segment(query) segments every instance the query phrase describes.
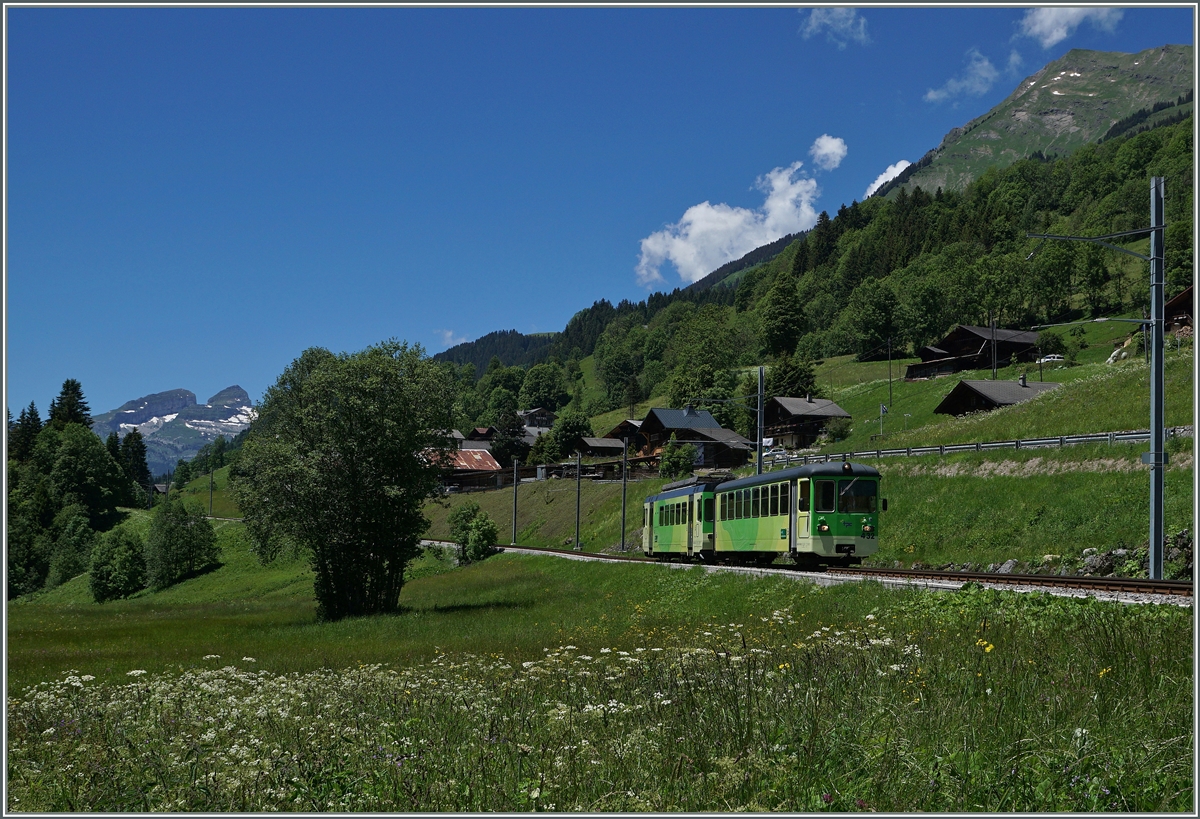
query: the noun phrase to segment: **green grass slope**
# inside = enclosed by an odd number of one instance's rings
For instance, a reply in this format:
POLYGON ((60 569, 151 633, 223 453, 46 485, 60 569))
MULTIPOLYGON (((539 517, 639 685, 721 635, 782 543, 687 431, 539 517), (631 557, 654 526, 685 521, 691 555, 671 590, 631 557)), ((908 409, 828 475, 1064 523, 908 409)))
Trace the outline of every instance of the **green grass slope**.
MULTIPOLYGON (((889 383, 883 378, 833 390, 833 399, 854 418, 851 436, 826 448, 833 452, 1001 440, 1141 429, 1149 428, 1149 368, 1142 358, 1133 357, 1113 364, 1097 363, 1043 369, 1043 381, 1061 383, 1060 387, 1020 404, 958 418, 932 412, 960 380, 988 380, 991 370, 962 372, 950 377, 915 382, 892 381, 890 407, 884 422, 884 439, 878 439, 879 404, 889 404, 889 383)), ((1164 364, 1166 424, 1171 426, 1192 424, 1193 415, 1194 355, 1191 347, 1166 353, 1164 364)), ((1038 381, 1037 365, 1024 365, 1019 369, 999 368, 998 379, 1014 380, 1021 369, 1028 369, 1028 379, 1038 381)), ((1111 347, 1096 350, 1107 357, 1111 347)))

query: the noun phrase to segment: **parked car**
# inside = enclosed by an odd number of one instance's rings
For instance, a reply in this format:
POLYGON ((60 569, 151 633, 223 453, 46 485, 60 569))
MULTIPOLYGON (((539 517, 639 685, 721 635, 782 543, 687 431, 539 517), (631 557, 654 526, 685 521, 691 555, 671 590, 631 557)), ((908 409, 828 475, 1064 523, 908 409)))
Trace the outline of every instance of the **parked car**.
POLYGON ((1037 363, 1041 364, 1046 363, 1062 363, 1066 359, 1061 355, 1055 354, 1051 354, 1038 359, 1037 363))

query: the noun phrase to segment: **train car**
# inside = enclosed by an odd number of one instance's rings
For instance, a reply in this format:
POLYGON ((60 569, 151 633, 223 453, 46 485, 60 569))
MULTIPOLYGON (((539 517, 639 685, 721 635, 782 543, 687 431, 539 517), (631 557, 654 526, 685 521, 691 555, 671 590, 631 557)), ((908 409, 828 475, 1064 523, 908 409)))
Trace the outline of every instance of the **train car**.
POLYGON ((714 491, 721 478, 698 478, 694 477, 665 485, 660 493, 647 498, 643 508, 644 519, 642 548, 645 555, 668 559, 677 558, 711 557, 714 552, 714 534, 715 518, 714 491))
POLYGON ((856 563, 878 551, 879 512, 886 510, 886 500, 879 497, 880 474, 875 468, 848 462, 835 462, 790 468, 722 483, 715 487, 716 519, 714 526, 714 557, 742 563, 769 563, 782 554, 789 554, 798 564, 825 562, 856 563))

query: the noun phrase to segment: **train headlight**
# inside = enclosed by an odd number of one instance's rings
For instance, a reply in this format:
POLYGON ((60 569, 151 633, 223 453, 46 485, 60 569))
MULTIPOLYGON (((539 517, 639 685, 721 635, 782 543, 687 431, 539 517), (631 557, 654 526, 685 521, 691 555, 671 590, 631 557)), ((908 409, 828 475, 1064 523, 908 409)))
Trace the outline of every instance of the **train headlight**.
POLYGON ((830 530, 830 526, 822 519, 818 521, 817 532, 823 534, 827 534, 830 530))
POLYGON ((862 528, 863 534, 866 535, 873 534, 875 530, 875 526, 868 524, 864 524, 862 528))

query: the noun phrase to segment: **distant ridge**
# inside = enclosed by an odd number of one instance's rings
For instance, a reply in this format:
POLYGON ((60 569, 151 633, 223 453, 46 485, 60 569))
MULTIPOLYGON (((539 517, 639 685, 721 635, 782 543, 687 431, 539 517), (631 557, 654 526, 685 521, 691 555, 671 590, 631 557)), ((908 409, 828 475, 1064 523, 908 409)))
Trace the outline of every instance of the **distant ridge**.
POLYGON ((872 195, 887 196, 899 187, 961 191, 989 167, 1006 167, 1019 160, 1032 157, 1065 156, 1090 143, 1096 143, 1122 132, 1118 126, 1126 122, 1128 128, 1144 123, 1146 128, 1178 120, 1193 111, 1194 46, 1168 44, 1133 54, 1075 49, 1023 79, 1006 99, 986 113, 947 133, 940 144, 872 195))
POLYGON ((432 356, 434 360, 460 364, 470 363, 475 365, 477 377, 481 377, 493 356, 498 356, 505 366, 528 366, 544 360, 558 333, 522 334, 514 329, 505 331, 494 331, 475 340, 458 344, 432 356))
POLYGON ((683 292, 696 292, 704 290, 720 283, 735 273, 763 262, 768 261, 776 256, 789 246, 793 241, 806 235, 808 231, 803 231, 798 233, 786 235, 772 242, 754 249, 740 258, 723 265, 701 279, 683 288, 683 292))

